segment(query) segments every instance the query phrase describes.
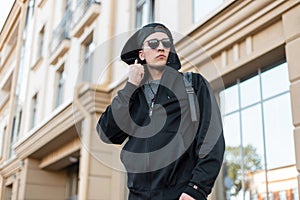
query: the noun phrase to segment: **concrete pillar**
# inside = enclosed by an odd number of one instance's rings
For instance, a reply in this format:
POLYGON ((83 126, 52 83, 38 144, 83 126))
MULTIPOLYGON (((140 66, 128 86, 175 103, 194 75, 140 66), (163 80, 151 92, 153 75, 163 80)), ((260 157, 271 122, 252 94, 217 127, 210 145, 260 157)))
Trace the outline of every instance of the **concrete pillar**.
POLYGON ((125 200, 125 189, 126 187, 124 178, 125 178, 124 174, 115 168, 114 166, 119 165, 114 163, 118 161, 120 156, 118 151, 116 151, 117 147, 110 145, 104 144, 100 139, 96 131, 96 124, 99 116, 91 114, 91 118, 86 118, 82 121, 81 128, 81 139, 82 145, 80 159, 79 180, 80 178, 79 187, 79 200, 92 199, 103 199, 112 200, 116 199, 125 200), (84 182, 80 182, 85 178, 84 182))
POLYGON ((296 162, 296 166, 298 173, 298 191, 300 191, 300 111, 299 113, 300 107, 300 59, 299 55, 300 47, 300 28, 299 24, 300 20, 300 1, 297 5, 283 14, 283 25, 286 44, 285 48, 286 50, 286 58, 288 63, 289 71, 289 76, 291 84, 290 88, 291 98, 293 123, 295 127, 294 132, 295 152, 296 162))
POLYGON ((20 193, 18 199, 25 199, 56 200, 65 200, 66 184, 66 175, 64 171, 48 171, 40 169, 38 160, 31 159, 27 158, 24 163, 24 170, 21 175, 23 179, 20 183, 20 193))

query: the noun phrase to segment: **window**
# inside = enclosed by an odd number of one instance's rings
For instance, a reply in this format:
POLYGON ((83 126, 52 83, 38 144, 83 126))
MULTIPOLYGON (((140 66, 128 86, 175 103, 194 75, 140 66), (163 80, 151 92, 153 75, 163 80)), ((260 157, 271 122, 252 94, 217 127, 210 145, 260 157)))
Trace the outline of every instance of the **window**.
POLYGON ((35 94, 32 99, 31 112, 31 123, 30 128, 33 128, 34 127, 36 122, 37 108, 37 94, 35 94))
POLYGON ((82 74, 82 81, 86 81, 88 82, 92 81, 93 60, 93 52, 95 48, 95 44, 93 42, 93 32, 86 40, 83 45, 83 57, 82 74))
POLYGON ((279 194, 279 200, 287 200, 287 198, 286 191, 280 191, 279 194))
POLYGON ((14 154, 12 147, 14 143, 15 133, 14 135, 15 131, 16 117, 15 115, 13 118, 12 129, 12 131, 10 137, 9 153, 9 156, 7 157, 11 158, 14 154))
POLYGON ((29 0, 26 14, 25 25, 23 34, 23 38, 20 56, 19 68, 16 86, 15 98, 13 114, 14 115, 13 119, 13 123, 11 135, 10 146, 9 157, 13 155, 12 146, 17 140, 19 136, 21 124, 23 102, 25 102, 26 92, 27 88, 27 84, 29 64, 31 53, 31 46, 32 38, 33 34, 32 34, 34 22, 34 18, 33 16, 35 4, 35 0, 29 0))
POLYGON ((14 154, 12 147, 17 140, 18 140, 21 126, 22 112, 21 106, 15 105, 17 108, 16 114, 13 118, 12 129, 10 137, 11 137, 10 140, 9 158, 11 158, 14 154))
POLYGON ((294 200, 298 200, 299 198, 298 188, 294 188, 293 191, 293 198, 294 200))
POLYGON ((29 0, 28 3, 26 15, 25 25, 24 29, 23 40, 26 41, 26 36, 28 35, 28 31, 30 32, 32 31, 33 21, 33 17, 35 5, 35 0, 29 0))
POLYGON ((39 33, 38 40, 38 53, 37 51, 38 56, 37 57, 38 59, 42 57, 43 55, 44 46, 45 32, 45 27, 43 27, 39 33))
POLYGON ((32 19, 34 11, 35 4, 35 0, 29 0, 27 10, 26 16, 27 14, 26 18, 25 27, 25 30, 28 24, 29 24, 32 19))
POLYGON ((71 11, 72 4, 72 0, 65 0, 61 1, 63 5, 62 4, 63 13, 68 12, 70 9, 71 11))
POLYGON ((58 70, 56 74, 57 78, 55 79, 57 79, 56 84, 57 82, 56 91, 57 91, 56 95, 56 99, 55 106, 57 107, 62 104, 63 100, 64 88, 65 80, 64 65, 62 65, 59 70, 58 70))
POLYGON ((196 22, 200 21, 202 19, 212 12, 225 1, 223 0, 212 0, 206 1, 208 0, 193 0, 193 21, 196 22))
POLYGON ((77 200, 78 196, 78 191, 79 171, 78 162, 72 165, 67 168, 67 187, 66 185, 67 193, 67 200, 77 200))
MULTIPOLYGON (((228 170, 227 174, 232 180, 234 184, 229 190, 232 198, 244 194, 250 190, 250 194, 256 193, 253 191, 266 191, 266 186, 259 185, 259 181, 265 180, 268 184, 267 171, 272 170, 277 170, 295 164, 293 135, 293 127, 290 100, 288 72, 287 64, 284 63, 270 69, 265 70, 261 70, 246 79, 238 79, 237 83, 227 88, 220 93, 221 107, 224 125, 224 133, 226 144, 225 163, 228 170), (251 184, 255 186, 255 181, 257 181, 255 188, 251 188, 251 184), (278 143, 285 148, 279 148, 278 143)), ((271 191, 267 191, 266 194, 271 191)))
POLYGON ((154 0, 136 0, 136 27, 138 28, 144 25, 145 25, 150 22, 153 22, 155 17, 154 8, 154 0))
POLYGON ((254 193, 251 198, 251 200, 258 200, 258 196, 257 193, 254 193))
POLYGON ((0 158, 4 157, 3 156, 4 151, 4 147, 5 143, 4 144, 6 132, 7 130, 7 126, 5 126, 2 130, 0 137, 0 146, 1 144, 0 149, 0 158))

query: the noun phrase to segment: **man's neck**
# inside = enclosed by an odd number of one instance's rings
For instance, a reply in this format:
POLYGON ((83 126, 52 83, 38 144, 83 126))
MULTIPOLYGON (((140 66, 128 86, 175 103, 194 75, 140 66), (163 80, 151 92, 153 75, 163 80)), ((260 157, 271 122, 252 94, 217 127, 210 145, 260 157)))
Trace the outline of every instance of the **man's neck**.
POLYGON ((148 67, 149 72, 152 80, 160 80, 163 74, 164 70, 165 67, 148 67))

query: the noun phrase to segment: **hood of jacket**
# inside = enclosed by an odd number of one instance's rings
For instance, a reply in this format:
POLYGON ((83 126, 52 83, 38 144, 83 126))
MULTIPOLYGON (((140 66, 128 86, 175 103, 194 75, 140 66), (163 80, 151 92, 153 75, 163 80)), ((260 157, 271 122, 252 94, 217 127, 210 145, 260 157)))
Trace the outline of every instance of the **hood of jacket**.
POLYGON ((172 44, 166 65, 176 70, 178 70, 181 68, 181 64, 173 43, 173 39, 172 35, 170 31, 167 27, 162 24, 158 23, 151 23, 149 24, 144 26, 136 32, 128 39, 123 48, 121 54, 121 60, 128 64, 129 65, 134 63, 137 58, 140 64, 145 64, 145 61, 141 61, 139 58, 139 52, 142 48, 142 45, 145 39, 151 34, 157 32, 163 32, 167 34, 170 39, 172 43, 172 44))

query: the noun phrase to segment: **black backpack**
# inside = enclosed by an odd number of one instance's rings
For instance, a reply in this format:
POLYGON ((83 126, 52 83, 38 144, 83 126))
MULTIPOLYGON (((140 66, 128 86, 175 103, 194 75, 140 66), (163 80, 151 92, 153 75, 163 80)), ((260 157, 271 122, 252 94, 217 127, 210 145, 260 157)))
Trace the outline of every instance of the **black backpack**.
POLYGON ((186 72, 184 73, 183 74, 183 78, 186 90, 188 97, 189 104, 191 116, 192 122, 194 122, 199 121, 196 109, 196 107, 195 102, 196 104, 195 97, 195 93, 193 87, 193 77, 192 79, 193 73, 191 72, 186 72))

